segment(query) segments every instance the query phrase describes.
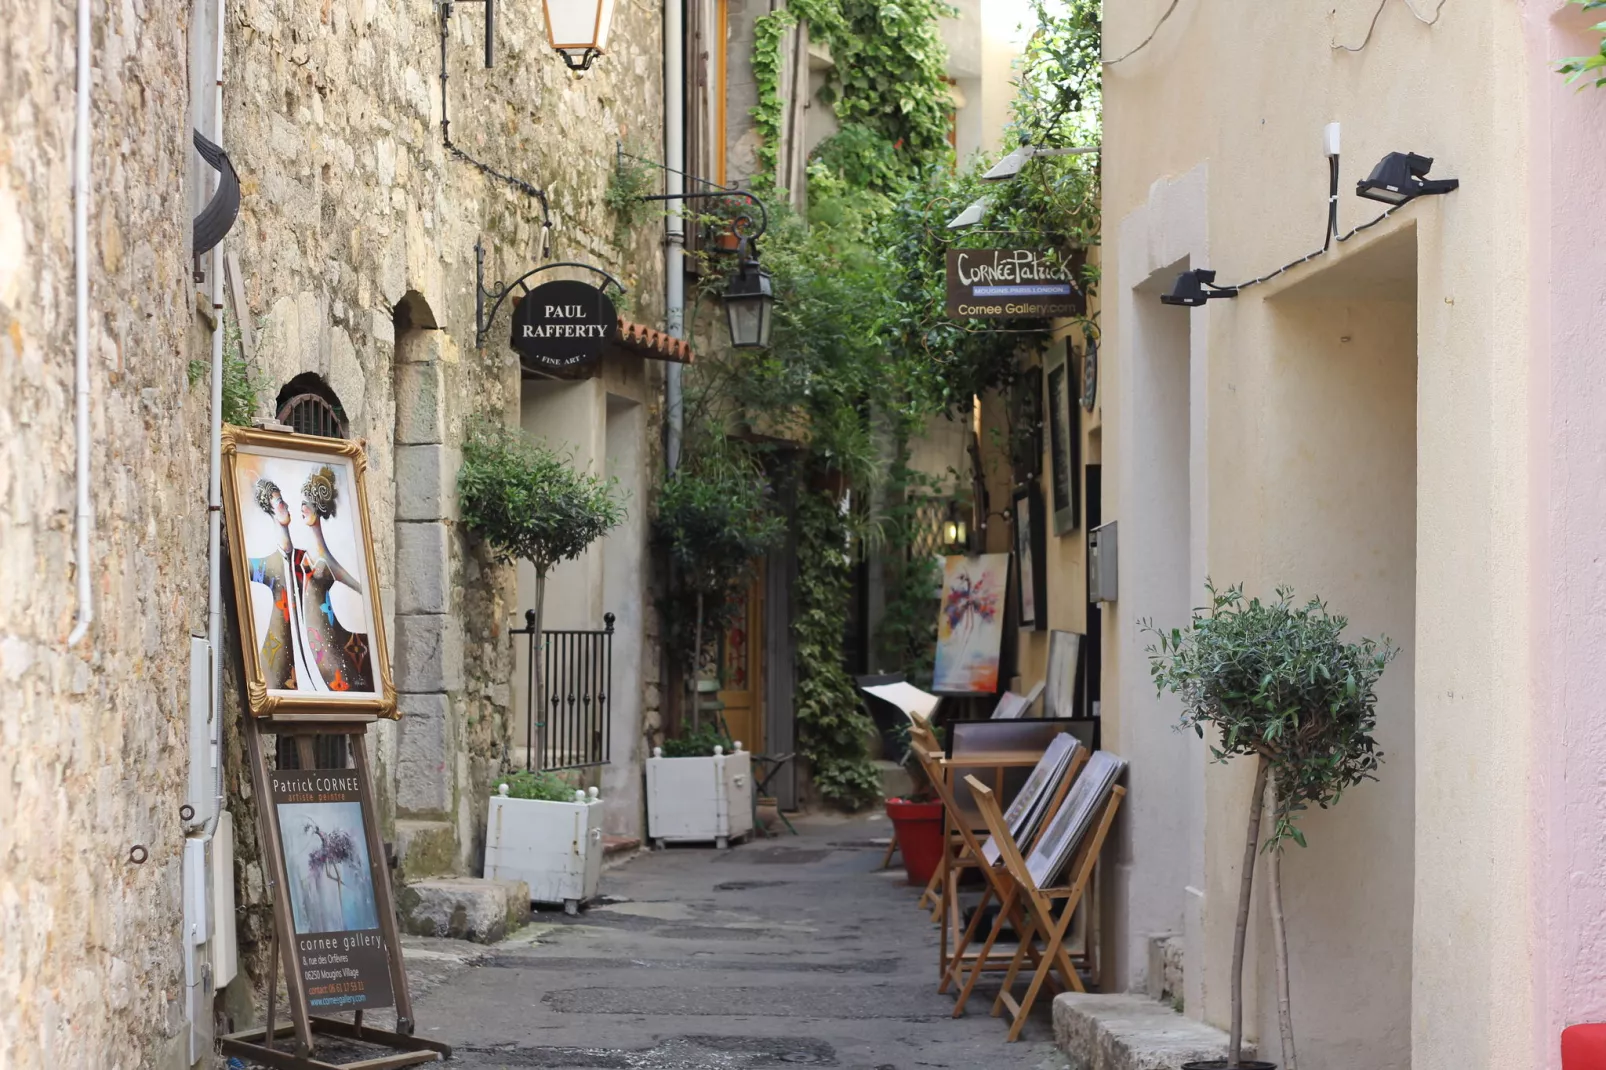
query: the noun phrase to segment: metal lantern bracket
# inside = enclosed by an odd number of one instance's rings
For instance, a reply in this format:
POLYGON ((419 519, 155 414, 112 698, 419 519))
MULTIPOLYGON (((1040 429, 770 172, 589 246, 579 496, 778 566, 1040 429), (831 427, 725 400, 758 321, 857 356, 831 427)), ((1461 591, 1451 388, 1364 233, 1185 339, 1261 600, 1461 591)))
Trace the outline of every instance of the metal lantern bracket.
POLYGON ((762 201, 749 191, 737 188, 717 188, 712 190, 656 195, 644 195, 640 199, 645 202, 660 202, 733 197, 741 197, 758 210, 759 216, 756 229, 751 229, 754 222, 751 216, 741 215, 731 221, 730 229, 742 242, 742 252, 766 233, 768 222, 767 210, 762 201))
POLYGON ((601 277, 604 285, 611 284, 621 296, 629 292, 616 278, 606 271, 593 265, 577 262, 559 262, 540 265, 526 272, 511 283, 505 286, 499 281, 494 284, 495 289, 487 289, 484 284, 484 246, 477 241, 475 248, 476 258, 476 348, 483 349, 486 335, 503 303, 516 288, 524 295, 531 291, 525 284, 527 280, 544 272, 561 268, 572 268, 587 271, 601 277), (488 313, 485 303, 491 301, 488 313))

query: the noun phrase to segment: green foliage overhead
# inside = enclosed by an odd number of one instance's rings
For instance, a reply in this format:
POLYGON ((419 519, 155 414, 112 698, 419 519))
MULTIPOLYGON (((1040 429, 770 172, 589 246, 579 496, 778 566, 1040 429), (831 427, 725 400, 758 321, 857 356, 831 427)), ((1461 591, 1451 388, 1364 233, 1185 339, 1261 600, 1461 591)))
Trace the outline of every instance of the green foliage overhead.
POLYGON ((780 92, 780 78, 782 67, 781 44, 786 32, 796 25, 797 16, 790 8, 780 8, 754 21, 754 41, 751 56, 751 67, 757 91, 757 104, 750 110, 759 138, 757 153, 760 174, 768 179, 767 185, 773 186, 775 182, 785 103, 780 92))
POLYGON ((683 466, 667 481, 660 494, 655 530, 681 583, 693 592, 718 597, 744 585, 752 561, 768 550, 784 533, 784 522, 773 510, 769 485, 761 472, 732 457, 704 457, 698 464, 683 466))
MULTIPOLYGON (((1598 87, 1606 86, 1606 21, 1594 25, 1591 29, 1604 35, 1599 51, 1592 55, 1568 58, 1559 65, 1558 72, 1568 76, 1567 81, 1571 83, 1584 78, 1594 77, 1593 86, 1598 87)), ((1606 0, 1569 0, 1588 12, 1606 8, 1606 0)))
POLYGON ((462 523, 469 530, 484 538, 501 561, 529 560, 542 576, 556 563, 574 558, 624 520, 625 512, 618 482, 574 470, 570 458, 543 444, 532 442, 516 429, 482 420, 471 427, 464 446, 458 485, 462 523))
POLYGON ((654 203, 642 199, 658 192, 658 177, 656 168, 649 163, 632 155, 621 153, 617 156, 604 199, 606 205, 614 217, 617 231, 622 235, 651 219, 659 210, 654 203))
POLYGON ((1210 748, 1219 762, 1236 755, 1262 756, 1272 764, 1279 798, 1268 849, 1290 839, 1304 847, 1305 838, 1294 822, 1312 803, 1324 809, 1337 802, 1345 790, 1374 777, 1383 756, 1376 744, 1376 685, 1396 651, 1385 639, 1343 640, 1347 618, 1332 615, 1318 598, 1295 606, 1291 589, 1279 587, 1275 601, 1246 598, 1241 585, 1222 590, 1208 584, 1212 605, 1194 613, 1190 628, 1165 631, 1143 624, 1158 640, 1149 650, 1152 675, 1159 690, 1179 693, 1185 706, 1181 726, 1205 738, 1207 726, 1219 731, 1210 748))
POLYGON ((576 787, 570 780, 556 773, 544 772, 522 771, 498 779, 498 785, 508 786, 508 796, 517 799, 559 802, 574 802, 576 787))

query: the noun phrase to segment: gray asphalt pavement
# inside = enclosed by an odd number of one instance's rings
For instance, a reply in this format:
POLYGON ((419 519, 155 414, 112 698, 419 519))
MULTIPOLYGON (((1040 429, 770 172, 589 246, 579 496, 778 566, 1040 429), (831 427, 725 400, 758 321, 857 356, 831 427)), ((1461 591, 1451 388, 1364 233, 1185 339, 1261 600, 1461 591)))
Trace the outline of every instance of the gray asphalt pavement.
POLYGON ((555 1070, 761 1070, 803 1065, 858 1070, 1063 1070, 1066 1061, 1053 1049, 1046 997, 1019 1044, 1005 1044, 1003 1022, 990 1017, 991 992, 979 992, 965 1018, 953 1019, 951 996, 936 994, 936 931, 898 870, 879 872, 885 820, 820 818, 800 823, 801 836, 756 841, 724 851, 683 846, 645 854, 603 875, 603 901, 573 919, 542 912, 536 924, 491 949, 473 965, 459 964, 430 980, 416 1007, 420 1033, 455 1045, 454 1064, 469 1070, 534 1067, 555 1070))

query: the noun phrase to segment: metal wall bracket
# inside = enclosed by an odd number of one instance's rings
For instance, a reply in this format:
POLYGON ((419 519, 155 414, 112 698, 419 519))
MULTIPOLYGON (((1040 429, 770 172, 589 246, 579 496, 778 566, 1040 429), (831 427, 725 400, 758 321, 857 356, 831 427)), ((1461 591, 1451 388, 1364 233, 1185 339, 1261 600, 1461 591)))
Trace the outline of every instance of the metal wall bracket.
POLYGON ((544 272, 561 268, 573 268, 590 272, 601 277, 604 285, 610 284, 622 295, 629 292, 616 278, 606 271, 593 265, 576 262, 559 262, 540 265, 526 272, 510 284, 504 285, 498 280, 492 289, 486 289, 484 275, 484 248, 482 243, 476 241, 476 349, 484 349, 486 336, 502 305, 516 287, 525 295, 530 291, 525 281, 544 272), (486 301, 491 302, 487 313, 486 301))

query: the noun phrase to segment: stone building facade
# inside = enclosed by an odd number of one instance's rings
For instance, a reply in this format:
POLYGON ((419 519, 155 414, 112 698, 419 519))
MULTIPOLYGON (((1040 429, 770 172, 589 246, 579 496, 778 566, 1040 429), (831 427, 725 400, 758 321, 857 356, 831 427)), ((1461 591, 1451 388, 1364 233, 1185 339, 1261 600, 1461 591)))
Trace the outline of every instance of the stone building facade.
POLYGON ((73 145, 77 40, 73 4, 39 9, 5 0, 0 64, 0 296, 0 1064, 10 1068, 176 1066, 185 1052, 180 882, 189 635, 206 631, 206 397, 186 384, 186 362, 204 347, 190 274, 190 214, 183 196, 190 148, 183 34, 187 4, 172 0, 98 6, 95 13, 89 249, 93 536, 89 562, 75 554, 73 145), (75 623, 77 573, 90 569, 95 621, 77 644, 67 644, 75 623))
MULTIPOLYGON (((621 314, 651 328, 663 324, 662 225, 622 226, 606 202, 616 144, 661 145, 663 124, 662 4, 644 0, 616 4, 610 52, 577 76, 548 47, 540 4, 498 13, 495 68, 483 68, 483 8, 345 1, 242 0, 223 9, 224 144, 241 179, 241 212, 225 243, 244 302, 229 304, 262 419, 276 419, 287 393, 315 391, 336 407, 346 436, 367 443, 377 568, 403 717, 370 729, 385 840, 394 846, 397 879, 480 870, 491 780, 516 760, 513 625, 523 621, 518 577, 456 525, 455 480, 465 430, 476 418, 523 426, 631 485, 630 522, 576 569, 620 622, 616 643, 634 651, 612 681, 630 722, 614 724, 614 770, 591 779, 622 794, 609 808, 610 831, 638 831, 641 804, 627 765, 644 754, 658 695, 646 517, 661 451, 664 340, 644 330, 607 352, 588 383, 598 427, 544 424, 531 407, 551 386, 530 383, 507 344, 510 301, 477 346, 475 248, 483 245, 486 287, 547 262, 578 261, 606 269, 628 289, 621 314), (442 44, 451 144, 444 139, 442 44)), ((187 373, 210 355, 212 307, 189 251, 197 174, 190 142, 207 3, 95 4, 91 312, 95 623, 81 644, 66 646, 75 610, 72 254, 73 16, 60 4, 44 17, 4 0, 8 28, 0 87, 15 106, 0 116, 0 542, 0 739, 0 1063, 9 1066, 179 1066, 188 1063, 180 940, 189 640, 207 628, 207 376, 187 373)), ((241 973, 223 1004, 233 1025, 249 1019, 270 921, 240 743, 233 604, 223 647, 228 799, 234 818, 241 973)))

